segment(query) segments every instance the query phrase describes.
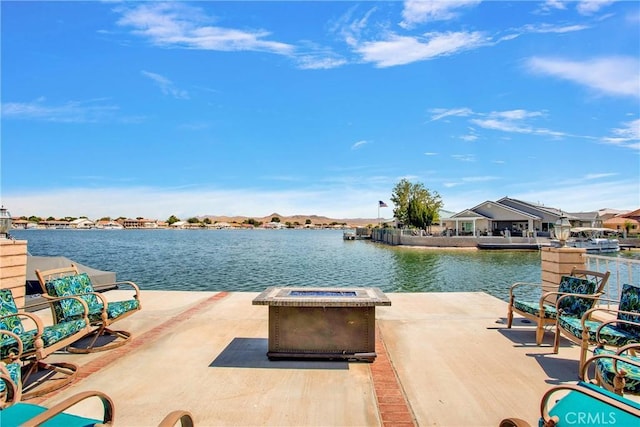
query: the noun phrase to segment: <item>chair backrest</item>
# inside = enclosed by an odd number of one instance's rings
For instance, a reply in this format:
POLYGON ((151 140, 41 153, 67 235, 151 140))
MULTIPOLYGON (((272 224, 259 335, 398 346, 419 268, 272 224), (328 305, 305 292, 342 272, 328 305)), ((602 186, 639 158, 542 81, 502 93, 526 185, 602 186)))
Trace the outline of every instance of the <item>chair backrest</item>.
POLYGON ((0 316, 10 316, 4 318, 0 319, 0 329, 9 331, 15 334, 20 334, 24 332, 24 326, 19 316, 11 316, 13 314, 17 314, 18 310, 12 293, 10 289, 0 289, 0 316))
POLYGON ((571 273, 571 276, 588 279, 594 281, 596 284, 596 288, 594 293, 604 293, 604 288, 609 279, 611 271, 601 272, 589 270, 578 269, 574 268, 571 273))
POLYGON ((619 320, 623 320, 633 322, 638 326, 625 323, 618 323, 618 328, 626 331, 640 337, 640 287, 630 284, 624 284, 621 291, 621 295, 618 309, 621 311, 637 313, 637 314, 618 313, 617 318, 619 320))
MULTIPOLYGON (((90 312, 94 311, 91 309, 102 305, 99 300, 93 293, 94 289, 89 276, 85 273, 80 273, 75 265, 71 263, 71 266, 52 270, 42 271, 36 270, 36 274, 44 293, 49 296, 55 298, 73 296, 78 296, 84 300, 87 304, 90 312)), ((51 302, 55 321, 57 323, 70 320, 75 320, 81 318, 84 312, 84 308, 79 301, 72 299, 64 299, 51 302)))
MULTIPOLYGON (((593 295, 597 288, 597 283, 590 279, 573 276, 562 276, 558 290, 559 292, 569 294, 593 295)), ((562 310, 563 314, 567 314, 572 316, 581 317, 585 312, 593 307, 596 301, 592 298, 581 298, 577 296, 567 296, 560 299, 558 303, 558 309, 562 310)))

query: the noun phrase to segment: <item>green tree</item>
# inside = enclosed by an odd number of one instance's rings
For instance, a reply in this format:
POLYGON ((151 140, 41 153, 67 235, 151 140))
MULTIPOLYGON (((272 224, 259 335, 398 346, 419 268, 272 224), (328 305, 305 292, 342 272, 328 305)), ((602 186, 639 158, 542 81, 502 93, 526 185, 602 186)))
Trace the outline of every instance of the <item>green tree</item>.
POLYGON ((170 225, 171 225, 181 220, 174 215, 172 215, 167 219, 167 223, 170 225))
POLYGON ((190 224, 196 224, 200 223, 200 221, 199 219, 195 217, 192 217, 187 220, 187 222, 190 224))
POLYGON ((311 219, 306 219, 305 222, 306 225, 310 225, 312 223, 311 219))
POLYGON ((279 217, 274 216, 273 218, 272 216, 271 222, 280 223, 280 221, 281 221, 279 217))
POLYGON ((429 229, 434 222, 438 220, 438 214, 443 205, 440 195, 437 192, 428 190, 422 183, 411 183, 407 179, 403 179, 394 187, 391 200, 394 204, 394 216, 405 226, 415 227, 423 229, 429 229))
POLYGON ((205 217, 207 218, 204 218, 203 223, 206 224, 211 224, 211 219, 209 217, 205 217))

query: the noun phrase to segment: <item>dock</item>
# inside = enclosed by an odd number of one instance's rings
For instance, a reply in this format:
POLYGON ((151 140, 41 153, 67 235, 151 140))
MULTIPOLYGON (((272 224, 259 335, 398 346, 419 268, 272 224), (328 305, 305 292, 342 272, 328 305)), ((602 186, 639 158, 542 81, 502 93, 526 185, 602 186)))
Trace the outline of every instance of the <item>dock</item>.
MULTIPOLYGON (((78 377, 70 386, 28 402, 50 406, 80 391, 101 390, 114 400, 116 426, 154 426, 173 409, 191 410, 197 426, 495 426, 505 417, 519 417, 537 426, 540 399, 545 391, 557 384, 577 382, 579 348, 563 339, 559 354, 552 353, 553 332, 546 332, 543 345, 535 346, 535 326, 516 316, 513 329, 505 329, 507 303, 483 292, 461 293, 387 293, 392 305, 376 308, 375 362, 292 360, 271 361, 267 358, 268 312, 266 307, 251 305, 258 292, 195 292, 142 290, 142 311, 113 325, 133 333, 132 341, 111 351, 88 354, 54 354, 50 361, 62 360, 80 365, 78 377)), ((96 416, 98 407, 88 404, 78 408, 80 415, 96 416)), ((105 293, 111 299, 129 295, 124 289, 105 293)), ((51 321, 49 309, 36 312, 46 321, 51 321)))

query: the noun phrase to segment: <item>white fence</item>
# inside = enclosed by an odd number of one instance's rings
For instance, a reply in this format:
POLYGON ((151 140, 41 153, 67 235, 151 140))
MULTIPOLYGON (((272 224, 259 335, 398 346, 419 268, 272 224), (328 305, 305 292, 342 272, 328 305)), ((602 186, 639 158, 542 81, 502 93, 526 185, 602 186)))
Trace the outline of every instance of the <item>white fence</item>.
POLYGON ((625 284, 632 284, 640 286, 640 259, 619 256, 617 257, 589 254, 585 254, 586 264, 587 269, 598 271, 610 271, 611 273, 605 291, 603 298, 619 301, 620 296, 621 287, 625 284))

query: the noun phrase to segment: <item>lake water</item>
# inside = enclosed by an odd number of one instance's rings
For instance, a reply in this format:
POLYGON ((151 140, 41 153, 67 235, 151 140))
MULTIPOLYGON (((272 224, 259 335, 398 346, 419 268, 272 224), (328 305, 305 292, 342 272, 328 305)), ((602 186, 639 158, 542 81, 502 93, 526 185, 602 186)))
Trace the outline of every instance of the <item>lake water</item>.
POLYGON ((420 292, 483 291, 504 300, 508 299, 508 287, 515 281, 539 282, 541 274, 540 253, 536 251, 491 251, 432 249, 397 247, 365 241, 344 241, 341 230, 161 230, 13 230, 12 234, 16 239, 27 240, 30 255, 65 256, 86 266, 116 272, 118 280, 131 280, 144 289, 206 291, 261 291, 270 286, 372 286, 381 288, 385 292, 420 292))

